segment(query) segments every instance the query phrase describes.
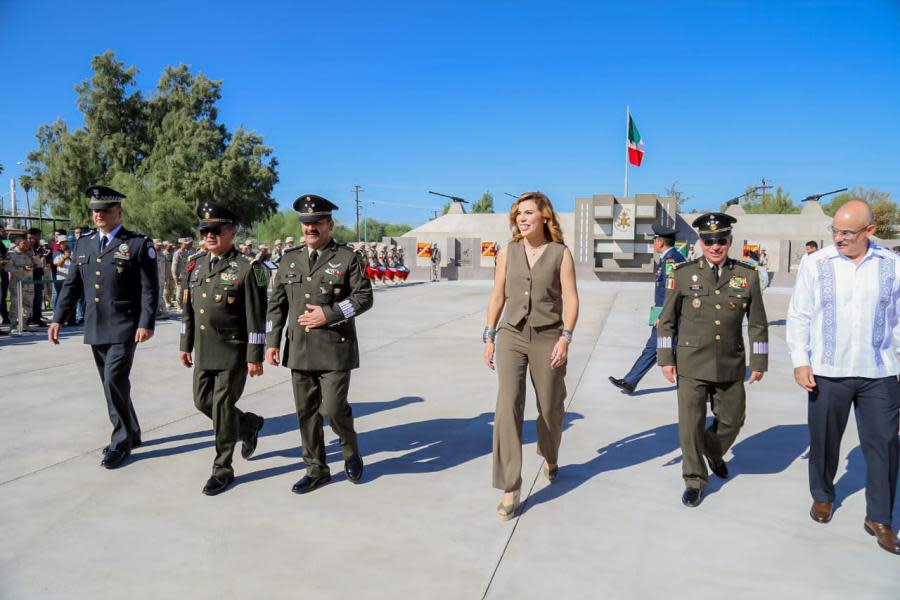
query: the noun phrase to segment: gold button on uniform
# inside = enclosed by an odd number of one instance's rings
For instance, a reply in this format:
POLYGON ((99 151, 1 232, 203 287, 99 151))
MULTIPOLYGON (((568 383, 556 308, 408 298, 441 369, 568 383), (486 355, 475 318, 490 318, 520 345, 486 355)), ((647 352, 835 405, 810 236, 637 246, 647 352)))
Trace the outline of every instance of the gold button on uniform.
POLYGON ((721 323, 720 320, 715 320, 715 324, 718 325, 722 324, 721 323))
POLYGON ((205 280, 208 284, 211 280, 210 278, 206 278, 205 280))
POLYGON ((205 314, 205 309, 201 308, 199 311, 200 314, 205 314))
POLYGON ((201 330, 205 330, 205 325, 201 324, 200 327, 201 330))
POLYGON ((100 284, 95 284, 95 289, 100 289, 100 284))
POLYGON ((718 295, 720 295, 721 291, 720 293, 720 290, 715 290, 715 294, 718 295))
POLYGON ((207 296, 207 294, 206 293, 202 293, 202 298, 206 298, 207 296))
POLYGON ((307 333, 311 330, 310 329, 309 327, 305 327, 304 331, 305 329, 305 333, 306 331, 307 333))
POLYGON ((716 335, 715 338, 717 341, 721 339, 721 336, 720 335, 716 335))
POLYGON ((101 273, 100 271, 96 271, 95 273, 98 277, 99 275, 100 277, 101 273))
POLYGON ((308 282, 311 281, 311 277, 308 276, 306 279, 308 282))
POLYGON ((99 297, 95 297, 95 303, 100 303, 101 299, 99 297))
POLYGON ((715 307, 717 310, 722 308, 720 304, 716 304, 715 307))
POLYGON ((309 299, 312 296, 308 293, 306 293, 304 294, 305 298, 309 299))
POLYGON ((97 263, 101 263, 101 259, 99 258, 97 258, 96 261, 97 263))

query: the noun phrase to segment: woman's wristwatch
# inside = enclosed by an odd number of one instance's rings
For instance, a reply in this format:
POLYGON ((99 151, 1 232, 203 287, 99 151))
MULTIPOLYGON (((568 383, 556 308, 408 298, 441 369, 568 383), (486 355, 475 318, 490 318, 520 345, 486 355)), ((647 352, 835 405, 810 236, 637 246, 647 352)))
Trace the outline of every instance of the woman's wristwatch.
POLYGON ((563 329, 561 332, 561 336, 559 337, 565 337, 570 344, 572 341, 573 335, 573 331, 571 330, 563 329))

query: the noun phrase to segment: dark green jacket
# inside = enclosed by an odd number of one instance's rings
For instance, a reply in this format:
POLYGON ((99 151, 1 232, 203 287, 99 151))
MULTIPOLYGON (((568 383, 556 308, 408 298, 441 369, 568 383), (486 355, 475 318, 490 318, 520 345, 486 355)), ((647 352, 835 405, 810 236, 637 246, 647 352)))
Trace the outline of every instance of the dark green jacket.
POLYGON ((750 343, 750 367, 752 371, 766 371, 768 355, 768 325, 756 267, 728 258, 723 266, 718 282, 714 281, 712 270, 704 258, 677 265, 674 270, 675 286, 667 292, 657 332, 657 359, 660 366, 676 365, 679 375, 701 380, 716 382, 744 380, 746 360, 742 326, 744 315, 748 315, 748 328, 750 343))
POLYGON ((283 331, 286 335, 281 364, 292 369, 307 371, 340 371, 359 367, 359 354, 354 319, 374 305, 371 282, 365 277, 357 254, 350 247, 332 241, 320 250, 316 264, 310 270, 308 250, 302 246, 285 251, 275 275, 273 292, 268 304, 266 347, 279 348, 283 331), (319 328, 308 329, 298 324, 298 319, 306 310, 306 304, 322 306, 328 324, 319 328))
POLYGON ((262 363, 264 356, 266 296, 267 278, 263 267, 233 249, 221 257, 214 268, 210 270, 210 255, 204 251, 194 254, 188 262, 184 292, 180 349, 186 352, 195 351, 195 368, 211 370, 229 370, 246 367, 246 363, 262 363))

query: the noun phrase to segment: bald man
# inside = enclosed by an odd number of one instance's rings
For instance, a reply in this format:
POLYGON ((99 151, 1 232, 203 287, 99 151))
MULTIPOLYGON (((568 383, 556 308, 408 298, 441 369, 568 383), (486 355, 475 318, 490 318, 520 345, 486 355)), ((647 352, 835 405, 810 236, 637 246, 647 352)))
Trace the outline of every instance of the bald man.
POLYGON ((809 255, 802 261, 787 316, 787 342, 794 368, 795 381, 808 393, 808 420, 810 436, 809 482, 813 503, 809 514, 814 521, 823 524, 831 521, 835 496, 834 479, 840 459, 840 445, 852 405, 855 410, 859 438, 866 464, 866 513, 863 530, 875 537, 881 549, 900 555, 900 541, 891 526, 898 477, 900 406, 900 258, 871 241, 875 228, 872 211, 865 202, 855 200, 845 203, 836 213, 831 227, 834 244, 809 255))

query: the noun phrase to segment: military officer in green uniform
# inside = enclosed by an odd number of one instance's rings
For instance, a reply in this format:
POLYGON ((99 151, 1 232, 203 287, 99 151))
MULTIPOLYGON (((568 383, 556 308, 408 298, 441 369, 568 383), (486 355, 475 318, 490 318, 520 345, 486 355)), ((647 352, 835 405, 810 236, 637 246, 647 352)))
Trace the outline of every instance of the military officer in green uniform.
POLYGON ((182 302, 183 306, 180 347, 181 362, 187 367, 194 367, 193 392, 195 407, 213 420, 216 453, 211 476, 202 490, 205 495, 216 495, 226 490, 234 479, 232 457, 237 440, 242 440, 241 454, 246 460, 254 453, 264 420, 261 416, 240 411, 236 405, 243 391, 247 377, 262 375, 265 337, 264 331, 267 277, 262 266, 237 252, 233 244, 236 231, 234 214, 224 208, 207 201, 199 207, 199 232, 207 247, 188 259, 182 302))
POLYGON ((347 397, 351 370, 359 366, 359 354, 354 319, 373 306, 373 295, 370 281, 365 277, 357 254, 348 246, 336 243, 331 236, 334 225, 331 212, 338 208, 326 199, 316 195, 303 195, 292 205, 299 213, 305 243, 295 248, 286 248, 274 277, 273 292, 268 304, 267 318, 266 359, 272 365, 283 364, 291 369, 293 391, 300 428, 306 473, 293 487, 294 493, 305 494, 330 481, 330 474, 326 459, 323 429, 323 416, 328 418, 331 427, 340 439, 348 479, 358 483, 364 471, 347 397), (283 356, 279 351, 283 331, 285 335, 283 356))
POLYGON ((681 501, 687 506, 694 507, 700 504, 708 476, 704 456, 717 477, 728 478, 728 469, 723 457, 736 439, 745 419, 745 347, 742 332, 743 319, 747 314, 750 343, 750 384, 759 381, 767 369, 768 349, 767 319, 761 293, 759 278, 755 267, 729 258, 728 252, 732 244, 732 226, 737 220, 725 213, 705 213, 692 223, 699 233, 703 246, 703 258, 676 265, 674 272, 674 287, 667 292, 658 327, 657 359, 667 380, 677 384, 679 435, 683 456, 682 469, 686 488, 681 501), (705 428, 707 398, 711 398, 714 421, 709 429, 705 428))

